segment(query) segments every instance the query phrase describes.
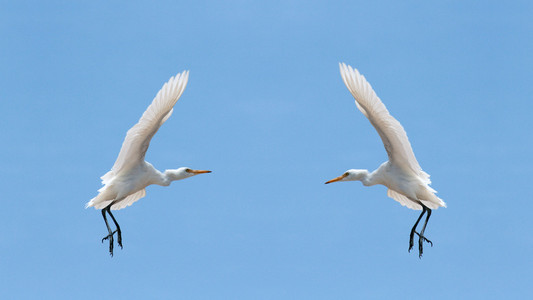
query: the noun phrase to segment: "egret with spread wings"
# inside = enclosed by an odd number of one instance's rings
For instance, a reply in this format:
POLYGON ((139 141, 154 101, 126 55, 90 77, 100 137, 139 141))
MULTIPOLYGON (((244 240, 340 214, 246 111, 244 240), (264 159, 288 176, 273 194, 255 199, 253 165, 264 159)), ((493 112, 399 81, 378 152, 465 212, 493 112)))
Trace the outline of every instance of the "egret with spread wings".
POLYGON ((195 170, 185 167, 167 170, 160 172, 144 159, 151 140, 160 127, 171 115, 175 104, 182 94, 188 81, 188 70, 171 78, 161 89, 138 122, 128 131, 117 159, 111 170, 101 177, 103 186, 99 191, 98 195, 87 203, 86 208, 91 207, 102 210, 102 214, 108 230, 108 235, 101 240, 109 240, 109 250, 112 257, 113 255, 114 234, 117 233, 117 243, 122 249, 122 239, 120 227, 110 210, 119 210, 131 205, 146 195, 145 189, 148 185, 155 184, 167 187, 172 181, 184 179, 195 175, 212 172, 203 170, 195 170), (112 232, 106 217, 106 212, 111 217, 117 229, 112 232))
POLYGON ((435 195, 436 191, 430 187, 430 176, 422 170, 416 159, 405 131, 401 124, 393 117, 389 113, 385 106, 381 101, 365 78, 355 69, 342 63, 340 67, 340 72, 346 86, 355 99, 356 106, 369 120, 381 137, 389 159, 377 169, 371 173, 367 170, 355 169, 348 170, 340 176, 326 182, 326 184, 339 181, 360 181, 366 186, 381 184, 388 188, 388 196, 397 201, 402 205, 414 210, 423 210, 411 230, 409 242, 409 252, 413 247, 414 233, 419 236, 418 249, 420 258, 423 252, 423 242, 433 243, 424 236, 425 229, 433 208, 446 207, 446 203, 435 195), (424 225, 419 233, 415 230, 424 214, 426 214, 424 225))

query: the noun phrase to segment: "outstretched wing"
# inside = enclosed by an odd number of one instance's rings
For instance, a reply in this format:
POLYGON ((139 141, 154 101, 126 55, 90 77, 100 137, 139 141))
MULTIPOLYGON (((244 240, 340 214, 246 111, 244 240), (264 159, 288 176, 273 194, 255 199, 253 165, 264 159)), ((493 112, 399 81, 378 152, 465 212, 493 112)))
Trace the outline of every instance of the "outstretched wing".
POLYGON ((345 84, 355 99, 356 106, 368 119, 377 131, 381 138, 388 155, 390 162, 403 167, 422 177, 429 185, 429 175, 422 171, 416 159, 406 133, 401 124, 393 117, 390 114, 363 75, 362 75, 355 69, 342 63, 340 66, 340 72, 345 84))
POLYGON ((175 104, 182 94, 187 84, 189 72, 185 71, 171 78, 167 83, 165 83, 152 102, 140 119, 132 128, 128 130, 126 137, 123 143, 117 159, 110 172, 103 176, 102 179, 105 183, 106 179, 118 174, 122 171, 143 161, 152 138, 160 127, 171 115, 175 104))

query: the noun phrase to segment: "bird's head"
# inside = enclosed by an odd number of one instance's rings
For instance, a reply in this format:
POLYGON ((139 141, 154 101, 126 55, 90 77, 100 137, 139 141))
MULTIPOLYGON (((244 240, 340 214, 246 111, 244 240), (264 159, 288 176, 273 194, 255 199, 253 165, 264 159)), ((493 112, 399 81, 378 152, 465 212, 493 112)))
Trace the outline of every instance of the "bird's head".
POLYGON ((325 182, 325 184, 328 184, 333 182, 342 181, 360 181, 364 179, 368 174, 368 170, 355 169, 351 169, 349 170, 348 170, 340 176, 325 182))
POLYGON ((210 173, 211 173, 211 171, 205 170, 194 170, 190 168, 186 167, 181 167, 181 168, 170 170, 166 170, 165 173, 167 176, 173 180, 179 180, 194 176, 199 174, 210 173))

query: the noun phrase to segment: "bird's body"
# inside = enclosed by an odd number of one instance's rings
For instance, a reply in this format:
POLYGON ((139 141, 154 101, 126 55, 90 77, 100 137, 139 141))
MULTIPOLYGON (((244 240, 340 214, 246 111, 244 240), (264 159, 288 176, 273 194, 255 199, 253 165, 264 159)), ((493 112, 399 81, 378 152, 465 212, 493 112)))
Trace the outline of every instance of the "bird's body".
POLYGON ((163 173, 154 168, 150 163, 144 161, 119 174, 110 176, 109 181, 104 181, 105 186, 101 188, 97 197, 93 198, 87 205, 87 207, 93 207, 97 209, 102 209, 112 203, 110 202, 116 202, 111 207, 112 210, 118 210, 130 205, 135 201, 141 198, 134 199, 136 200, 124 201, 127 197, 143 190, 148 186, 152 184, 156 184, 164 186, 168 186, 171 181, 165 177, 163 173))
POLYGON ((110 210, 118 210, 129 206, 146 195, 145 188, 149 185, 155 184, 164 186, 168 186, 173 181, 190 177, 199 174, 211 172, 200 170, 192 170, 186 167, 168 170, 161 172, 144 160, 145 155, 151 140, 159 128, 171 115, 175 104, 185 89, 188 79, 188 70, 173 77, 163 86, 151 104, 143 114, 140 120, 128 131, 117 159, 111 170, 101 177, 103 186, 99 191, 98 195, 87 203, 86 208, 91 207, 102 210, 102 214, 110 234, 103 239, 110 239, 110 252, 113 256, 113 234, 118 231, 118 243, 122 248, 121 237, 121 230, 110 210), (117 228, 113 233, 110 228, 106 218, 106 212, 111 216, 117 228))
POLYGON ((412 172, 390 162, 386 161, 377 169, 370 173, 365 170, 358 170, 363 172, 361 181, 366 186, 370 186, 378 184, 386 186, 389 190, 389 196, 403 205, 415 210, 422 210, 420 202, 430 209, 436 209, 441 206, 445 205, 440 198, 435 195, 435 191, 429 185, 422 177, 412 173, 412 172))
POLYGON ((422 235, 432 210, 446 206, 445 202, 435 195, 436 191, 430 187, 430 176, 422 170, 416 159, 405 131, 401 125, 388 111, 365 78, 357 70, 341 63, 340 68, 343 81, 355 99, 355 103, 358 109, 366 116, 377 131, 381 138, 390 160, 386 161, 377 169, 371 173, 366 170, 350 169, 342 175, 325 183, 340 181, 360 181, 366 186, 381 184, 388 188, 388 196, 411 209, 423 211, 412 230, 410 237, 410 251, 414 232, 420 236, 419 247, 420 256, 422 253, 422 241, 430 242, 422 235), (428 213, 425 224, 419 235, 415 230, 421 217, 427 211, 428 213))

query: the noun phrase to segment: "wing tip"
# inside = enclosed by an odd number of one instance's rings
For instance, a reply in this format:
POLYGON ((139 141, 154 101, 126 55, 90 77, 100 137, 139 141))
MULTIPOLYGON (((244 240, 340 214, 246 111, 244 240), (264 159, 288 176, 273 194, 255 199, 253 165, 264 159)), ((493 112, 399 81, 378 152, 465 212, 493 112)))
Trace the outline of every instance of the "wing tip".
POLYGON ((347 65, 343 62, 339 62, 339 68, 342 76, 344 77, 346 72, 347 65))
POLYGON ((188 82, 189 74, 189 70, 185 70, 180 73, 179 73, 175 76, 178 82, 176 84, 184 87, 182 88, 184 89, 188 82))

